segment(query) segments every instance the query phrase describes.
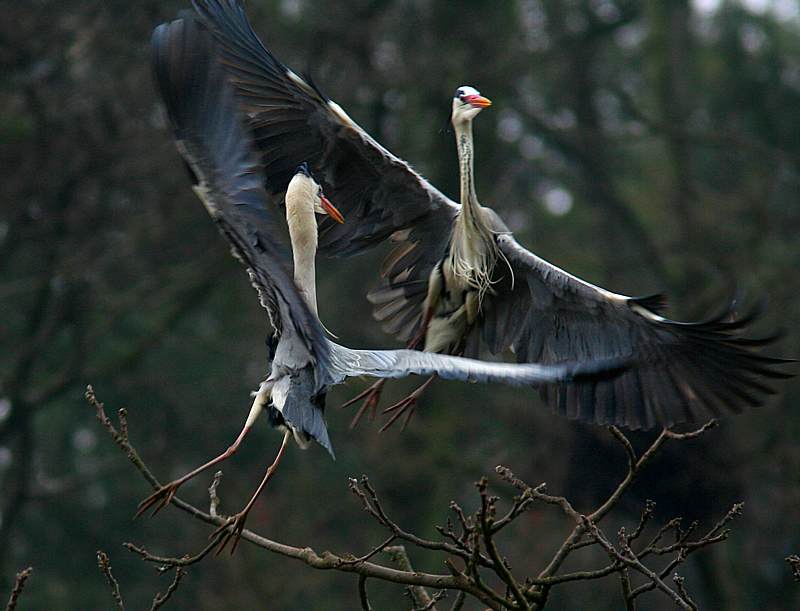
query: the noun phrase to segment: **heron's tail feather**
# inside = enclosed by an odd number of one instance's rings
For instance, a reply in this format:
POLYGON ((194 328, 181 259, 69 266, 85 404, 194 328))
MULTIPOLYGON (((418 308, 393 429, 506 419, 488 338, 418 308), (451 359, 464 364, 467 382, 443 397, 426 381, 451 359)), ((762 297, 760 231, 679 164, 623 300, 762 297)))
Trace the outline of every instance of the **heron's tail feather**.
MULTIPOLYGON (((313 397, 309 394, 307 386, 295 393, 291 388, 281 409, 284 420, 296 431, 312 438, 329 452, 331 456, 335 461, 335 455, 328 432, 324 416, 325 398, 324 392, 313 397)), ((302 376, 292 379, 292 384, 303 385, 302 376)))

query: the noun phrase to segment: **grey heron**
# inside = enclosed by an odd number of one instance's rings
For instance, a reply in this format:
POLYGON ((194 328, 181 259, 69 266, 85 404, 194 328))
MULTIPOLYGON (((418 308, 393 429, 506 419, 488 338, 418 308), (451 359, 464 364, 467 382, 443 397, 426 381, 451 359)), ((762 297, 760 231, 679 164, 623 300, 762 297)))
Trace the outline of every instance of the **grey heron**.
POLYGON ((355 255, 389 239, 397 244, 381 267, 381 288, 371 293, 375 315, 388 332, 404 342, 432 332, 425 305, 432 290, 446 297, 449 278, 431 273, 446 267, 452 254, 477 244, 472 219, 491 233, 491 241, 467 275, 478 281, 477 301, 465 290, 462 307, 471 299, 479 305, 475 324, 463 325, 459 341, 470 355, 481 342, 496 354, 512 349, 518 362, 552 363, 633 353, 634 364, 619 377, 567 385, 557 383, 541 386, 540 393, 554 411, 573 419, 636 429, 711 418, 760 405, 775 392, 769 381, 791 376, 780 368, 786 360, 764 355, 761 350, 776 338, 750 338, 745 335, 757 314, 736 318, 732 304, 716 317, 699 322, 679 322, 664 316, 665 301, 661 296, 633 297, 615 293, 581 280, 522 247, 494 212, 478 205, 473 186, 471 117, 467 116, 458 140, 461 168, 462 202, 460 206, 439 191, 403 161, 378 143, 310 80, 287 68, 259 39, 248 21, 241 0, 192 0, 196 11, 217 41, 221 58, 264 164, 265 187, 271 200, 280 198, 297 164, 306 159, 328 194, 349 218, 344 226, 323 219, 320 228, 320 251, 335 256, 355 255))
POLYGON ((247 505, 218 530, 229 529, 221 538, 219 552, 232 540, 234 550, 251 507, 277 467, 291 437, 302 447, 308 447, 313 439, 334 455, 323 414, 327 389, 357 375, 386 378, 433 374, 445 378, 476 382, 499 382, 516 385, 551 383, 575 378, 613 375, 626 365, 624 357, 552 365, 495 363, 410 350, 354 350, 328 340, 316 312, 314 265, 318 237, 315 213, 322 212, 341 224, 344 219, 328 200, 304 163, 294 172, 285 194, 286 216, 294 260, 293 276, 284 265, 277 218, 267 205, 263 169, 236 107, 233 92, 216 57, 211 36, 190 17, 159 26, 153 33, 152 52, 155 80, 171 122, 177 146, 192 175, 195 191, 231 247, 233 254, 245 265, 274 331, 269 375, 259 387, 240 435, 225 452, 184 476, 162 486, 140 504, 138 514, 166 506, 182 483, 232 455, 264 409, 268 411, 270 423, 285 433, 279 451, 247 505))

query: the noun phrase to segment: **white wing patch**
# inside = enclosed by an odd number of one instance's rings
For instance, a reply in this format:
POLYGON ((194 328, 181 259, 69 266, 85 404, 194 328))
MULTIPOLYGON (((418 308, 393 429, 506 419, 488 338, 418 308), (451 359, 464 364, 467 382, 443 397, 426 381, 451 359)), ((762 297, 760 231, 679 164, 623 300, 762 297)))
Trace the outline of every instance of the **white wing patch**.
POLYGON ((632 311, 638 314, 646 319, 656 322, 662 323, 667 319, 650 311, 638 304, 634 304, 630 306, 632 311))
POLYGON ((329 100, 327 103, 332 112, 346 125, 352 128, 364 132, 347 114, 335 101, 329 100))
POLYGON ((303 79, 289 68, 286 72, 288 78, 303 90, 307 94, 315 98, 319 97, 312 87, 303 79))

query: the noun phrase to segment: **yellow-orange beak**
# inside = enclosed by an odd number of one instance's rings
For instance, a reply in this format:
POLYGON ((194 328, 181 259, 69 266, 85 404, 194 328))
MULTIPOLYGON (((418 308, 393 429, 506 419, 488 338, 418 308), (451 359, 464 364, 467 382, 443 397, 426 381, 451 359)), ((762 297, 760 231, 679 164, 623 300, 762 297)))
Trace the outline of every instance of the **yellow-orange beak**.
POLYGON ((320 195, 320 202, 322 207, 329 216, 339 223, 342 224, 346 221, 345 220, 342 214, 338 210, 324 195, 320 195))
POLYGON ((492 100, 477 94, 465 96, 463 99, 472 106, 480 108, 486 108, 492 105, 492 100))

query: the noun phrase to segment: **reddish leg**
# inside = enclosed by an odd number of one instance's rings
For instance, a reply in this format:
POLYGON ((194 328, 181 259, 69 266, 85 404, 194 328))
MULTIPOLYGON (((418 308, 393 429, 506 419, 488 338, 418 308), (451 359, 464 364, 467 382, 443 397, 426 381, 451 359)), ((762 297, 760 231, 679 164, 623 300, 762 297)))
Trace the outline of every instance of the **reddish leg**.
POLYGON ((341 405, 341 408, 345 408, 363 399, 363 403, 355 415, 350 424, 350 429, 354 429, 357 425, 364 413, 369 409, 370 411, 370 420, 374 420, 376 414, 376 410, 381 394, 383 386, 387 380, 381 378, 365 390, 345 403, 341 405))
POLYGON ((287 430, 285 434, 279 450, 273 462, 268 468, 264 477, 252 497, 243 510, 233 516, 229 517, 225 523, 221 525, 211 534, 210 538, 219 537, 218 548, 215 555, 219 555, 230 541, 232 543, 230 554, 233 554, 240 540, 248 514, 252 508, 261 492, 273 475, 277 468, 283 455, 289 439, 291 436, 291 432, 287 430))
POLYGON ((179 487, 186 482, 209 468, 225 460, 235 454, 239 446, 250 429, 266 403, 273 384, 264 382, 261 386, 255 398, 244 427, 234 442, 225 452, 183 476, 159 488, 140 503, 134 518, 137 518, 147 511, 153 509, 152 515, 154 515, 169 504, 175 495, 179 487))
MULTIPOLYGON (((353 418, 349 426, 351 430, 357 426, 364 413, 368 410, 370 411, 370 420, 374 420, 376 416, 376 411, 381 395, 383 387, 386 383, 386 379, 380 379, 374 383, 364 391, 360 393, 340 406, 343 409, 363 400, 363 403, 353 418)), ((415 337, 411 339, 407 345, 407 349, 417 349, 424 341, 428 325, 432 316, 432 311, 428 311, 424 316, 420 329, 415 337)))
POLYGON ((385 424, 381 427, 380 432, 383 432, 389 428, 405 413, 405 417, 400 431, 404 430, 414 413, 417 400, 424 391, 432 382, 437 377, 433 375, 408 396, 395 404, 383 410, 384 414, 395 412, 385 424))

